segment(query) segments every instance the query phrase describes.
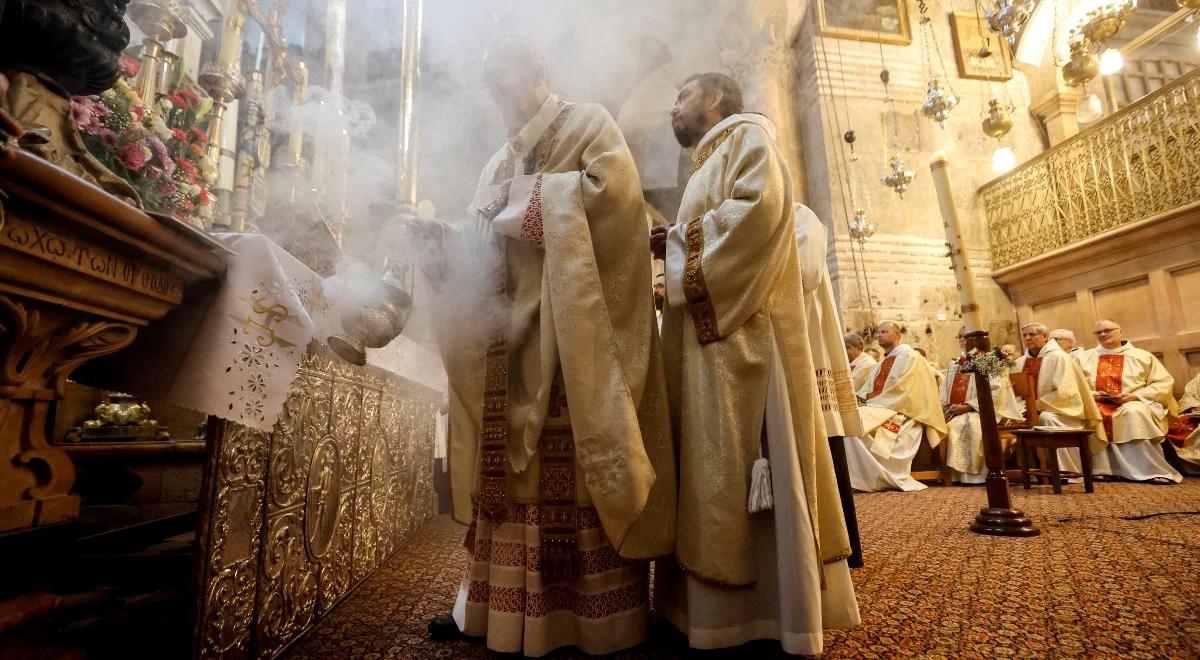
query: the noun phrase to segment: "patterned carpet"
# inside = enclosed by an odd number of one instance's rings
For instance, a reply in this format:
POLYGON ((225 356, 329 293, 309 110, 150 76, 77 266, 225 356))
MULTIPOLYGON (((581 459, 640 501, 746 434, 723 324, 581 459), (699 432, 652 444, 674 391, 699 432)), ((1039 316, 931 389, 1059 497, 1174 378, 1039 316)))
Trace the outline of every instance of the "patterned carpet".
MULTIPOLYGON (((1200 658, 1200 479, 1190 478, 1177 487, 1103 482, 1092 496, 1082 493, 1082 486, 1068 486, 1063 495, 1053 496, 1048 487, 1013 491, 1016 505, 1033 518, 1044 534, 1031 540, 976 536, 966 527, 986 498, 981 487, 932 488, 918 493, 884 493, 856 495, 866 566, 853 572, 864 623, 853 631, 827 631, 826 658, 960 658, 1063 657, 1200 658)), ((464 529, 442 516, 428 523, 417 538, 367 581, 293 649, 291 658, 489 658, 484 645, 462 642, 435 644, 424 636, 428 620, 450 608, 466 558, 460 544, 464 529)), ((661 635, 621 658, 666 658, 687 656, 685 646, 673 635, 661 635)), ((766 656, 742 649, 734 656, 766 656)), ((566 651, 553 657, 577 657, 566 651)))

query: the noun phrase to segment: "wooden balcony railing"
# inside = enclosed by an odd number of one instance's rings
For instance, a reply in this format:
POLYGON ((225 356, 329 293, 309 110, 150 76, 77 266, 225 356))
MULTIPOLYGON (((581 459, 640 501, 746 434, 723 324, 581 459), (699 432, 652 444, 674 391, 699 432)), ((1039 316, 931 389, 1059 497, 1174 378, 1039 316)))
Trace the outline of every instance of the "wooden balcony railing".
POLYGON ((1196 69, 1039 155, 1009 173, 980 187, 989 228, 994 270, 1015 265, 1128 224, 1149 219, 1200 199, 1200 69, 1196 69))

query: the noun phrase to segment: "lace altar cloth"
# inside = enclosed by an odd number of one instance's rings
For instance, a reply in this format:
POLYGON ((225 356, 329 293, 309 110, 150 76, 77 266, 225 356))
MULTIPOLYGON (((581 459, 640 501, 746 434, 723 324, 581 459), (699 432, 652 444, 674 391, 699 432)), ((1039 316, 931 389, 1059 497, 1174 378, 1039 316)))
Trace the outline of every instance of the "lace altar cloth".
POLYGON ((215 234, 215 238, 236 254, 229 258, 226 277, 197 330, 177 375, 164 397, 169 402, 269 433, 279 416, 309 342, 340 331, 340 326, 324 294, 322 278, 266 236, 255 234, 215 234))

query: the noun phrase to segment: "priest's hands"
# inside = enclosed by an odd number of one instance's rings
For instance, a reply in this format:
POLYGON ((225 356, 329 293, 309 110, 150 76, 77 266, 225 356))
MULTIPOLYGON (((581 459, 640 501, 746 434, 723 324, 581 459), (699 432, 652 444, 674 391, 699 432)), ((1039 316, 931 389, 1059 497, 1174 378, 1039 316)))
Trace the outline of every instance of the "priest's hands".
POLYGON ((944 407, 944 411, 945 419, 948 420, 971 411, 972 410, 970 406, 966 404, 952 404, 944 407))
POLYGON ((653 227, 650 232, 650 249, 651 253, 655 258, 665 260, 667 237, 669 230, 673 225, 653 227))
POLYGON ((1121 405, 1137 400, 1137 397, 1131 394, 1126 394, 1102 392, 1096 392, 1093 397, 1097 402, 1106 403, 1111 403, 1121 405))

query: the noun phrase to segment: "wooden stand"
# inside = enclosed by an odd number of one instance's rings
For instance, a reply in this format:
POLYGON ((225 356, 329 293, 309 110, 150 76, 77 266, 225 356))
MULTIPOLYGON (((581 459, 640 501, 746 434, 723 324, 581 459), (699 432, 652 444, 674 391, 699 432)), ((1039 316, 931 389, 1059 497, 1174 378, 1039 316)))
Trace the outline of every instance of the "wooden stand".
POLYGON ((140 329, 182 303, 185 285, 221 276, 225 265, 192 230, 152 218, 92 184, 18 147, 16 140, 0 141, 0 532, 66 522, 78 517, 80 501, 71 492, 76 472, 69 455, 46 438, 47 421, 72 372, 86 362, 122 350, 131 344, 140 329))
MULTIPOLYGON (((971 530, 977 533, 992 535, 1027 537, 1040 535, 1040 531, 1024 513, 1012 507, 1011 495, 1004 465, 1004 457, 997 426, 989 379, 986 375, 975 372, 974 376, 979 406, 979 414, 983 437, 983 446, 988 473, 986 483, 988 506, 982 509, 971 525, 971 530)), ((979 330, 966 334, 967 349, 990 350, 990 342, 986 331, 979 330)))

